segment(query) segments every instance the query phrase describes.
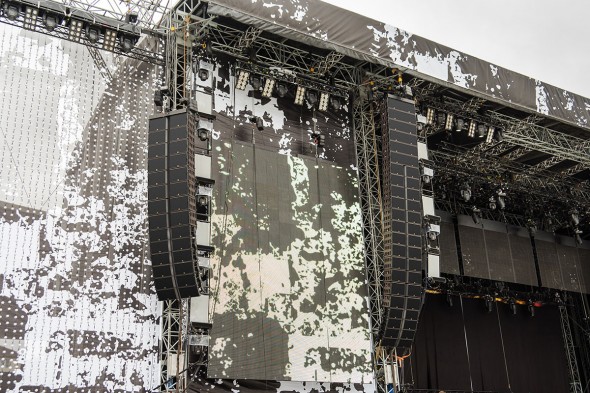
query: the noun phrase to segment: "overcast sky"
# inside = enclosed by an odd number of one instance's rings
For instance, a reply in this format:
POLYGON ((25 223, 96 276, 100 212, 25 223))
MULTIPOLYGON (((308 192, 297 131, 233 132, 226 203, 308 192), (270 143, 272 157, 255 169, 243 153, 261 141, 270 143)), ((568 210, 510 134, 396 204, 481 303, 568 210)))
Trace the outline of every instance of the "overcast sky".
POLYGON ((559 2, 552 0, 399 0, 323 0, 330 3, 381 21, 460 51, 590 98, 590 0, 563 0, 559 2))

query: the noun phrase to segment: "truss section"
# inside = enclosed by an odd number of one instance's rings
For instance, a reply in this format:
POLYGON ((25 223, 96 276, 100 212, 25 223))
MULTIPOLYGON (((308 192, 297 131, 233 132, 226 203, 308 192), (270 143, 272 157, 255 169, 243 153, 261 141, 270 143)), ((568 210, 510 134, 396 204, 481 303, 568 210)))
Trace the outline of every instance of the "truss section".
POLYGON ((580 376, 578 368, 575 347, 574 341, 572 335, 568 313, 567 309, 565 305, 559 305, 562 334, 568 366, 570 385, 569 393, 583 393, 583 391, 580 380, 580 376))

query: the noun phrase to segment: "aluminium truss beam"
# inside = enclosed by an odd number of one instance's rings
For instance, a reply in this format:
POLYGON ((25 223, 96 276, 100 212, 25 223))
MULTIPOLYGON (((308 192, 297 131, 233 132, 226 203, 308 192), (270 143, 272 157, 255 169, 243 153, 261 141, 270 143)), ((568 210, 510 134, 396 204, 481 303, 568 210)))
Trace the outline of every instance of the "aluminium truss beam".
POLYGON ((567 310, 565 305, 560 305, 559 307, 562 333, 568 366, 570 385, 569 393, 584 393, 581 385, 580 376, 578 368, 574 342, 573 339, 567 310))

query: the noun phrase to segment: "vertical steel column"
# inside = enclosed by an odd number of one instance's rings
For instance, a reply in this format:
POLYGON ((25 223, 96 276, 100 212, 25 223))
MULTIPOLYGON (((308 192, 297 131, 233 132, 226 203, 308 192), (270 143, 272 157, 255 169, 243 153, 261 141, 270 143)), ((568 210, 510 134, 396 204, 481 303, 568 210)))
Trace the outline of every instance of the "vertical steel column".
POLYGON ((559 307, 561 322, 562 333, 568 366, 570 381, 570 393, 581 393, 583 392, 580 379, 573 339, 571 331, 567 309, 565 305, 560 305, 559 307))

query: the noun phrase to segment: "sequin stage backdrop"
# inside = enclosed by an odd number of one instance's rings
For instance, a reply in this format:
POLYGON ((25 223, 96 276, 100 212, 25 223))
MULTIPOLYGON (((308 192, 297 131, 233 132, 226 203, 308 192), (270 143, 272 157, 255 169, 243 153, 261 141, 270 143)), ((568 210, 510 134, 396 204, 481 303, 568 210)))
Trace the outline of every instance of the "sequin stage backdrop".
POLYGON ((158 341, 160 332, 158 303, 151 285, 151 268, 146 246, 146 138, 147 118, 153 111, 153 88, 160 71, 150 65, 104 55, 115 77, 109 83, 103 80, 85 47, 2 24, 0 31, 0 156, 0 316, 0 391, 13 392, 45 391, 81 392, 146 391, 158 384, 158 341))

